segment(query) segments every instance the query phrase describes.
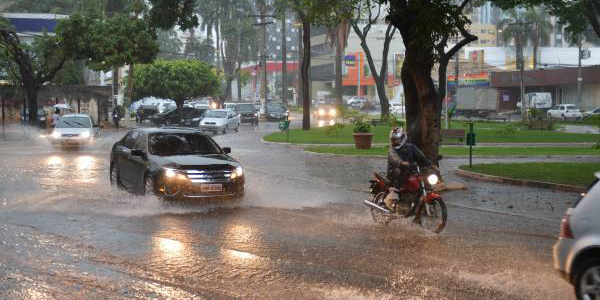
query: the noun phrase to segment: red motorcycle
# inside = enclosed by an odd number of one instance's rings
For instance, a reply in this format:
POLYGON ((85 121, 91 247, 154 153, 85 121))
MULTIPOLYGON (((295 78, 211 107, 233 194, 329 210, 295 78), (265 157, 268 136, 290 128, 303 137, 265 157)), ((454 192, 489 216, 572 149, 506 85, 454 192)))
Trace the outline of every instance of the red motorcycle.
POLYGON ((402 218, 413 218, 413 222, 420 225, 422 227, 435 233, 440 233, 445 227, 447 219, 447 208, 441 196, 433 192, 432 186, 436 184, 439 180, 438 176, 434 173, 425 176, 418 165, 414 165, 410 167, 410 174, 403 186, 399 189, 394 188, 392 183, 388 179, 385 173, 374 173, 375 180, 371 180, 371 194, 373 194, 372 200, 364 200, 364 204, 371 208, 371 213, 375 222, 383 224, 387 226, 391 220, 402 218), (392 208, 386 205, 386 198, 388 198, 388 203, 393 203, 392 208))

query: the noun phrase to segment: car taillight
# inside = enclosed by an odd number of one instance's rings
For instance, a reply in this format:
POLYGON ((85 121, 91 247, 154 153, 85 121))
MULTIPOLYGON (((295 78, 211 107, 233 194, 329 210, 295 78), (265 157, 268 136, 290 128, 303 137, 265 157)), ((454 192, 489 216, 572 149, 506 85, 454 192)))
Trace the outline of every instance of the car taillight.
POLYGON ((570 225, 569 214, 566 214, 561 221, 560 231, 559 236, 561 238, 565 238, 572 239, 574 238, 571 230, 570 225))

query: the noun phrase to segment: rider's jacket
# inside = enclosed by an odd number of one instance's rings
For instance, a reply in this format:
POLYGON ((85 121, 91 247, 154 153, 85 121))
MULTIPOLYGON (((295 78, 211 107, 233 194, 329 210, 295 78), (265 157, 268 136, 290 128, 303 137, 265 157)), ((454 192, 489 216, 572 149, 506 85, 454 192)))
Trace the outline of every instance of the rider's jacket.
MULTIPOLYGON (((401 176, 406 174, 411 164, 416 163, 422 167, 428 167, 433 166, 431 162, 415 145, 410 143, 406 143, 401 147, 397 149, 390 147, 388 154, 388 176, 393 177, 401 176)), ((400 179, 402 180, 405 178, 389 178, 396 182, 400 179)))

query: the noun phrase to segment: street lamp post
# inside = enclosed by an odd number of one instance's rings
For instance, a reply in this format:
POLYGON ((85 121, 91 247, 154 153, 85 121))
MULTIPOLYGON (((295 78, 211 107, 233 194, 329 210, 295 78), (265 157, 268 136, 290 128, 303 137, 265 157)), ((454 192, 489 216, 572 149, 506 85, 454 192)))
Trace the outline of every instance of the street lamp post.
POLYGON ((578 65, 577 86, 577 103, 581 109, 582 105, 582 43, 581 36, 579 36, 578 41, 578 65))
POLYGON ((249 17, 256 17, 260 18, 260 23, 256 23, 252 26, 263 26, 263 33, 261 57, 262 68, 263 70, 261 86, 261 113, 264 113, 266 100, 268 95, 267 91, 268 87, 267 76, 267 33, 266 26, 275 23, 272 21, 267 22, 265 19, 267 17, 274 18, 275 16, 266 14, 266 7, 264 4, 261 8, 261 15, 249 15, 249 17))

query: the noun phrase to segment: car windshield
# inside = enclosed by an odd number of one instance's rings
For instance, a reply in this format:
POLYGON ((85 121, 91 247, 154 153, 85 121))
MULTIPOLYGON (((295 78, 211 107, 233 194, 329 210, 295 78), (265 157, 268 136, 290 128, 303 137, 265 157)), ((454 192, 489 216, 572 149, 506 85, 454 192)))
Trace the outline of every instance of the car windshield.
POLYGON ((220 154, 221 150, 211 138, 199 133, 154 133, 149 135, 149 148, 151 154, 160 156, 181 155, 206 154, 220 154))
POLYGON ((60 121, 56 126, 56 128, 90 128, 91 126, 89 118, 85 117, 64 117, 60 119, 60 121))
POLYGON ((274 112, 282 112, 284 111, 283 107, 279 106, 270 106, 269 109, 269 111, 274 112))
POLYGON ((235 108, 236 111, 241 112, 254 112, 255 109, 253 105, 251 104, 240 104, 242 105, 237 105, 235 108))
POLYGON ((206 113, 206 117, 211 118, 226 118, 227 116, 227 112, 223 111, 209 111, 206 113))

